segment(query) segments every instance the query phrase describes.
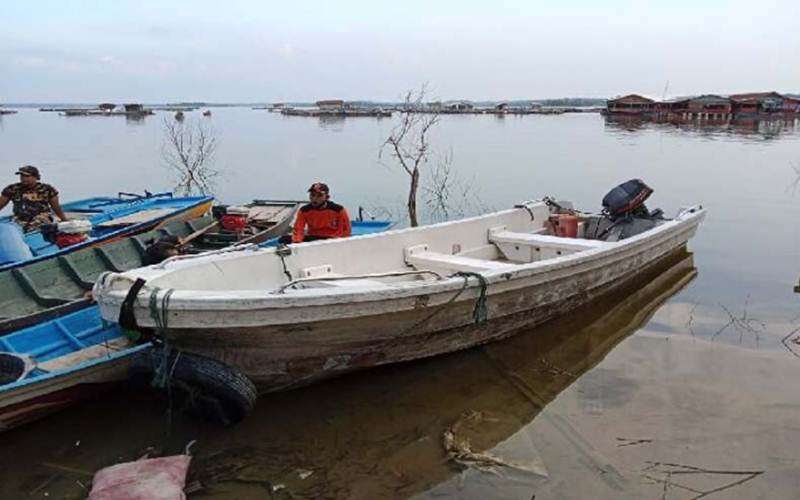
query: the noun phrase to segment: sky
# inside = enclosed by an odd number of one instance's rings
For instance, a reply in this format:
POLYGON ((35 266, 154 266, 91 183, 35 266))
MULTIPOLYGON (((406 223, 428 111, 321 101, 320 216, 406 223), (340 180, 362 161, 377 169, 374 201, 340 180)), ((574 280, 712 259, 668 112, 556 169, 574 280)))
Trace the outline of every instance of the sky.
POLYGON ((581 1, 419 1, 385 2, 365 1, 152 1, 4 0, 0 6, 0 102, 175 102, 180 101, 247 102, 312 101, 325 98, 399 100, 406 91, 427 83, 434 98, 447 99, 539 99, 571 96, 607 97, 634 92, 659 98, 704 93, 729 93, 769 90, 800 93, 800 0, 665 1, 629 0, 581 1))

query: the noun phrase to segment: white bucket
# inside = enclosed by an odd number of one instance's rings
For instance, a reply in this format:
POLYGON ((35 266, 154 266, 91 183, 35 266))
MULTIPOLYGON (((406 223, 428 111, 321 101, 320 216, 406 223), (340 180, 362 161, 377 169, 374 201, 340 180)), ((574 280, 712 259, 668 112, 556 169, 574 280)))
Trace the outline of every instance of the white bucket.
POLYGON ((57 225, 58 232, 64 234, 86 234, 91 232, 92 226, 91 221, 80 219, 72 220, 60 222, 57 225))
POLYGON ((245 206, 227 206, 225 213, 228 215, 249 215, 250 209, 245 206))

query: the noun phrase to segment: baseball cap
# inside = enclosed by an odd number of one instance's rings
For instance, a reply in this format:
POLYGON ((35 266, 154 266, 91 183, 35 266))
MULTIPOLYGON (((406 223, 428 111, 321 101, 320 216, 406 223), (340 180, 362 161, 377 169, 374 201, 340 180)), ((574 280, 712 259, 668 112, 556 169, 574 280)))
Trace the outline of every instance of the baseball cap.
POLYGON ((26 175, 30 175, 36 177, 37 179, 40 178, 40 174, 38 169, 35 167, 30 165, 26 165, 18 169, 19 170, 15 173, 22 175, 22 174, 26 175))
POLYGON ((329 189, 328 185, 322 182, 315 182, 309 187, 308 192, 324 193, 327 194, 329 193, 329 189))

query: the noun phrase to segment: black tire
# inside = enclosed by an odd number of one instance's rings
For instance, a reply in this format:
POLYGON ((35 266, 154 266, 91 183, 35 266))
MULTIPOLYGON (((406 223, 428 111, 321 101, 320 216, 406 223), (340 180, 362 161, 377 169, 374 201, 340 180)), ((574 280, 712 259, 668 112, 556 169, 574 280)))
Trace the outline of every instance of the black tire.
MULTIPOLYGON (((169 355, 166 365, 172 374, 169 380, 172 401, 176 408, 225 426, 233 425, 246 417, 254 408, 257 398, 257 391, 252 382, 239 370, 208 357, 172 350, 169 355)), ((129 379, 132 384, 138 386, 152 385, 157 367, 162 363, 163 349, 155 347, 144 352, 133 360, 129 369, 129 379)))
POLYGON ((27 373, 28 367, 24 358, 15 353, 5 352, 0 352, 0 386, 3 385, 13 383, 17 381, 27 373))

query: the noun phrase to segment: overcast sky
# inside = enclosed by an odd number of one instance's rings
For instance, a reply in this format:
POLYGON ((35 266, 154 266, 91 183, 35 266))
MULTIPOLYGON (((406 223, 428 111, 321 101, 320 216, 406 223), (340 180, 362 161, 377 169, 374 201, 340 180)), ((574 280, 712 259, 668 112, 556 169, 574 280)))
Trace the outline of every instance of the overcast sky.
POLYGON ((395 100, 407 89, 428 81, 438 98, 493 99, 527 99, 570 96, 604 97, 634 92, 660 97, 678 95, 769 90, 800 93, 800 0, 722 1, 515 1, 317 1, 70 1, 4 0, 0 6, 0 102, 77 102, 122 101, 163 102, 185 100, 260 102, 329 98, 395 100))

